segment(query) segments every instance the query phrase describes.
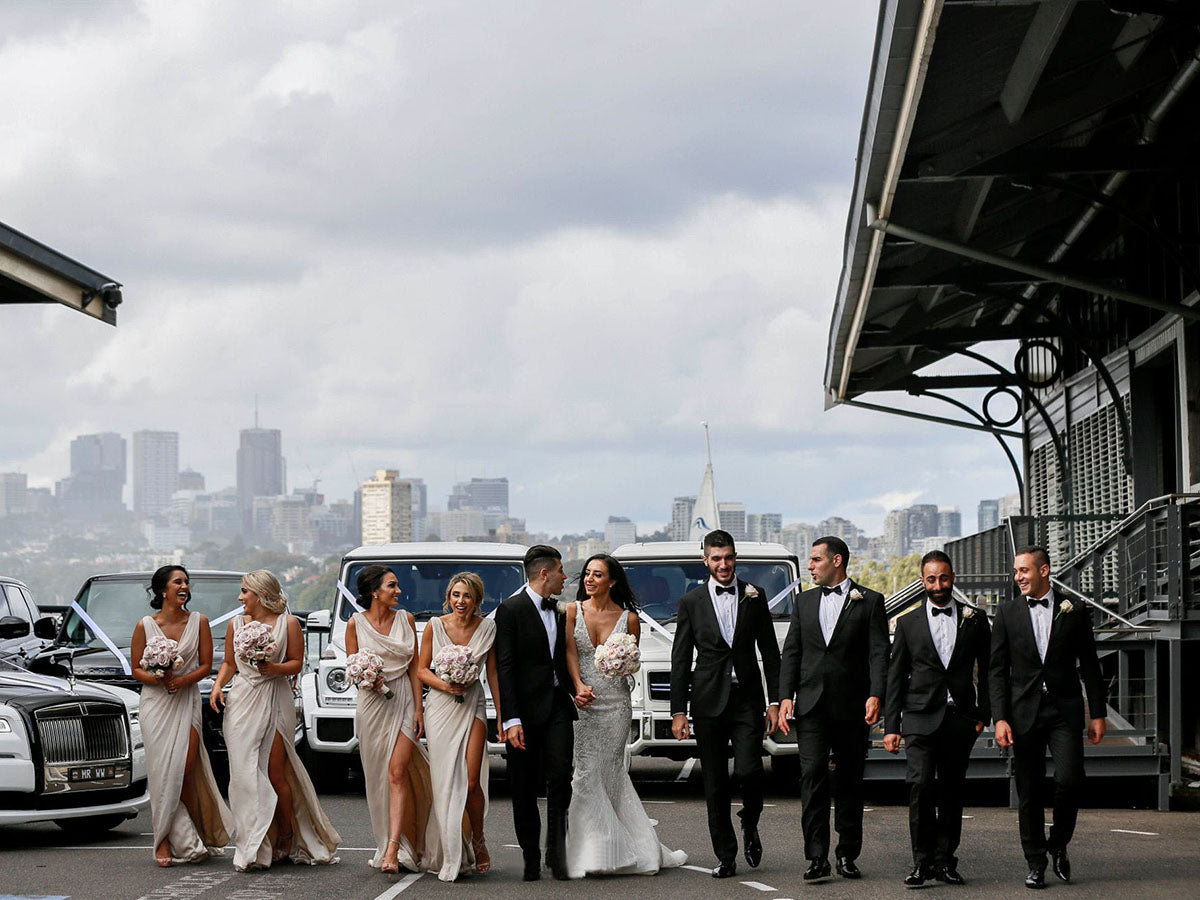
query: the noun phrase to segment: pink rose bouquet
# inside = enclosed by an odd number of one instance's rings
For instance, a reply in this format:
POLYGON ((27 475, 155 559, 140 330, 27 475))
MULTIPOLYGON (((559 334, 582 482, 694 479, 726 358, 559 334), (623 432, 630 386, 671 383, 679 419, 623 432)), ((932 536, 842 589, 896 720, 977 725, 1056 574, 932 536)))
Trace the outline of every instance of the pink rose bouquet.
POLYGON ((595 650, 594 660, 597 668, 604 676, 615 678, 629 676, 640 670, 640 651, 637 640, 629 633, 610 635, 608 639, 595 650))
POLYGON ((161 678, 169 671, 174 671, 180 669, 184 662, 182 656, 178 652, 178 642, 163 635, 155 635, 147 640, 144 652, 140 662, 141 668, 161 678))
POLYGON ((388 699, 394 698, 394 692, 386 686, 383 673, 384 665, 382 658, 377 654, 368 650, 360 650, 347 658, 346 671, 348 680, 361 690, 365 689, 384 696, 388 699))
POLYGON ((269 661, 275 651, 276 647, 272 635, 272 629, 264 623, 252 620, 246 622, 238 631, 234 639, 234 653, 241 660, 256 666, 269 661))
MULTIPOLYGON (((453 685, 469 686, 477 681, 479 676, 479 666, 470 647, 450 644, 441 648, 435 656, 432 668, 439 677, 453 685)), ((456 702, 460 703, 464 702, 463 695, 455 695, 456 702)))

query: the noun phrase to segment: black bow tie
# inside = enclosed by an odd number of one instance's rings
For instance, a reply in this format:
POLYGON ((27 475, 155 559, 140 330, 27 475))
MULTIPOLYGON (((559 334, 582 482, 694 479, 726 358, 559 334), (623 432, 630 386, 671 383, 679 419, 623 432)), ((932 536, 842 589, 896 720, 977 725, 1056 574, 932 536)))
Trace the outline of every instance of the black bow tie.
POLYGON ((549 597, 545 597, 541 599, 540 607, 544 611, 548 611, 552 612, 556 611, 557 605, 555 600, 549 597))
POLYGON ((729 586, 722 586, 718 585, 715 590, 717 595, 725 594, 736 595, 736 586, 733 585, 729 586))
POLYGON ((1040 598, 1028 598, 1028 604, 1031 609, 1037 606, 1048 607, 1049 603, 1048 598, 1044 597, 1040 598))
POLYGON ((842 595, 842 589, 840 585, 833 587, 822 586, 821 589, 823 597, 832 594, 842 595))
POLYGON ((932 613, 934 616, 943 615, 950 617, 953 611, 950 606, 940 607, 933 605, 932 607, 932 613))

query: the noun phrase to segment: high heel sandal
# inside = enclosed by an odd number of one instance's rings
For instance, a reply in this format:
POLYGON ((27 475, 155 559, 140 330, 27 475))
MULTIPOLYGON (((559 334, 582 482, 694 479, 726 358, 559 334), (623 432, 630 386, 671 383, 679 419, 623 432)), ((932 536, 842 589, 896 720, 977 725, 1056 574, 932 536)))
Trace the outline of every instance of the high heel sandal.
POLYGON ((289 858, 294 845, 294 830, 285 835, 277 837, 276 845, 272 853, 272 865, 280 863, 289 858))
POLYGON ((168 853, 164 856, 159 856, 157 852, 155 854, 155 860, 159 867, 165 868, 172 867, 174 863, 173 857, 168 843, 168 853))
MULTIPOLYGON (((398 859, 390 863, 386 862, 382 862, 380 866, 380 871, 385 874, 398 874, 399 870, 398 859)), ((400 842, 396 840, 389 840, 385 848, 385 856, 388 849, 394 844, 400 847, 400 842)))
POLYGON ((482 835, 478 838, 472 837, 471 842, 474 855, 476 872, 480 874, 486 874, 490 869, 491 864, 490 855, 488 851, 484 837, 482 835))

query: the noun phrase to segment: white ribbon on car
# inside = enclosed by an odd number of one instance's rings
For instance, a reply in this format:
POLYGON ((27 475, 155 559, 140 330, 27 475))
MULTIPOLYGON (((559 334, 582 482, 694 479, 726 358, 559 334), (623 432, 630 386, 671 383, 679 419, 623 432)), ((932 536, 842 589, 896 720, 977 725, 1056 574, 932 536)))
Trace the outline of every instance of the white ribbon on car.
POLYGON ((83 607, 73 600, 70 607, 75 611, 92 632, 113 654, 119 662, 125 674, 131 676, 132 672, 129 660, 102 628, 91 618, 83 607))
POLYGON ((772 598, 768 603, 768 609, 774 612, 776 609, 786 597, 789 594, 802 583, 803 578, 799 577, 788 585, 772 598))
POLYGON ((654 631, 663 636, 669 643, 673 643, 673 634, 666 629, 651 616, 641 609, 638 609, 638 617, 650 627, 654 631))
POLYGON ((244 613, 245 609, 244 605, 239 605, 238 607, 210 621, 210 629, 215 626, 222 624, 236 616, 244 613))
POLYGON ((339 578, 336 585, 342 595, 351 605, 357 612, 364 612, 364 610, 353 595, 339 578))

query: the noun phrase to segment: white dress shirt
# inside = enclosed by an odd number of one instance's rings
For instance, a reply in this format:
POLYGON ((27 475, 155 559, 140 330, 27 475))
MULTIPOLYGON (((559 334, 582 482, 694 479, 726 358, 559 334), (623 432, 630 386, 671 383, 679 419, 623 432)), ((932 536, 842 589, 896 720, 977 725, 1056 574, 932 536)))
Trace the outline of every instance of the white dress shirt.
POLYGON ((738 590, 736 578, 729 586, 719 584, 715 578, 709 578, 708 585, 710 597, 722 637, 731 648, 736 627, 738 603, 738 590), (717 593, 717 587, 733 587, 733 593, 717 593))
POLYGON ((833 592, 826 594, 823 588, 820 602, 819 615, 820 625, 824 641, 827 646, 835 629, 840 613, 851 589, 851 580, 847 577, 841 584, 833 587, 840 589, 840 593, 833 592))
POLYGON ((1052 589, 1046 593, 1042 599, 1049 601, 1045 605, 1029 606, 1029 612, 1033 628, 1037 649, 1043 663, 1045 660, 1055 606, 1052 589))
POLYGON ((948 604, 950 615, 939 614, 935 615, 934 610, 939 608, 930 600, 926 605, 927 617, 935 648, 944 667, 948 669, 955 645, 957 632, 957 612, 955 604, 951 600, 948 604))
MULTIPOLYGON (((557 637, 557 626, 556 611, 543 609, 541 604, 543 598, 533 590, 531 586, 526 585, 525 591, 536 609, 546 631, 551 658, 553 659, 557 637)), ((522 724, 520 717, 516 717, 502 722, 500 731, 505 732, 512 726, 522 724)), ((560 684, 556 673, 553 680, 556 687, 560 684)))

